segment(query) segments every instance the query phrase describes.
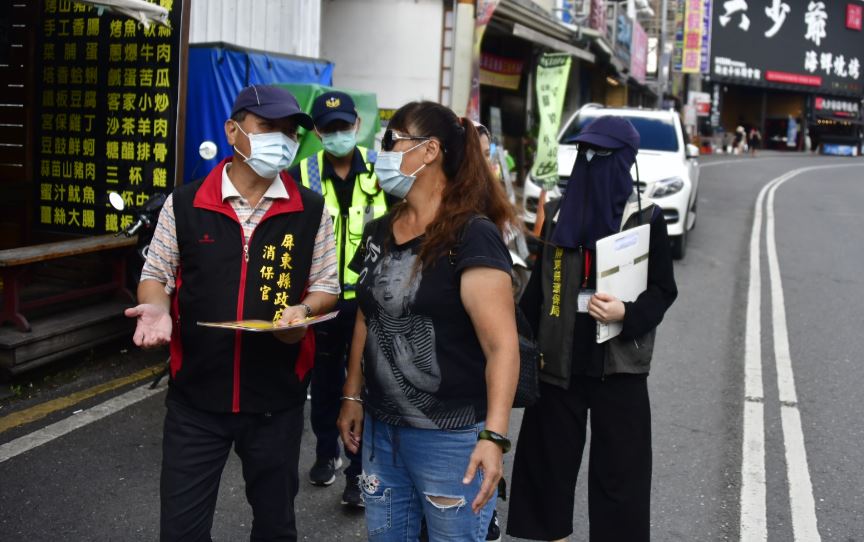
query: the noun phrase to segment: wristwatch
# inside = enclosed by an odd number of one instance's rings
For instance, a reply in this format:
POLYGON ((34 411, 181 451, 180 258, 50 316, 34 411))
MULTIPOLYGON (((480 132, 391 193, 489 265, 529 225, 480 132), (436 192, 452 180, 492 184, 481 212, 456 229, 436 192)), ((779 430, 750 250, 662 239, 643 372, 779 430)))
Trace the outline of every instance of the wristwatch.
POLYGON ((493 431, 487 430, 482 430, 478 435, 478 440, 488 440, 496 444, 502 449, 502 453, 507 453, 511 448, 511 441, 505 437, 493 431))
POLYGON ((305 311, 305 316, 308 318, 312 316, 313 311, 310 305, 303 303, 299 303, 298 306, 304 307, 305 311))

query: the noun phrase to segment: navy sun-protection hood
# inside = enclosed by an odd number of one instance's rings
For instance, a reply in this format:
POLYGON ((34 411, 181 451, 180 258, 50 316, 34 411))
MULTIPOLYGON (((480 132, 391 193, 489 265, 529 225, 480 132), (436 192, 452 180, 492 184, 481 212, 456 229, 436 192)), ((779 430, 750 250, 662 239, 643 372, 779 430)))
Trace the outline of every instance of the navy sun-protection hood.
POLYGON ((588 124, 575 139, 576 142, 612 150, 609 156, 594 155, 592 160, 587 160, 586 149, 580 149, 559 208, 558 220, 553 230, 550 241, 555 245, 575 249, 581 247, 594 250, 596 241, 618 231, 625 206, 634 189, 634 185, 630 170, 635 162, 640 140, 639 133, 628 120, 621 117, 602 116, 588 124))

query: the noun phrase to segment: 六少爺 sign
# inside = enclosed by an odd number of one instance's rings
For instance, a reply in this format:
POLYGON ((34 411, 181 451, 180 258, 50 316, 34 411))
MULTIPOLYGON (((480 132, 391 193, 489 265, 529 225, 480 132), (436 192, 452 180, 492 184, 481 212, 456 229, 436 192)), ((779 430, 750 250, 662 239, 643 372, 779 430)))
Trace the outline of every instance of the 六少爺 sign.
POLYGON ((861 23, 856 17, 862 5, 839 1, 817 0, 771 0, 757 3, 753 0, 733 0, 715 3, 711 29, 711 80, 757 86, 804 90, 817 89, 824 93, 860 96, 864 91, 861 72, 861 62, 864 57, 861 33, 854 28, 861 23))

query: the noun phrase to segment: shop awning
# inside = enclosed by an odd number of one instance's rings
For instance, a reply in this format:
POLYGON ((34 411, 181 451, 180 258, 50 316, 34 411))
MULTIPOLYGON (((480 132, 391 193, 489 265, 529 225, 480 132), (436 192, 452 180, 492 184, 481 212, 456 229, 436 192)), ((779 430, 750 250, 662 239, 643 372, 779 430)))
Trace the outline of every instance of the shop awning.
POLYGON ((513 35, 522 39, 536 43, 554 50, 570 54, 582 60, 593 63, 596 59, 593 53, 575 43, 581 36, 580 27, 565 24, 536 7, 530 0, 501 0, 500 4, 494 13, 493 20, 497 20, 508 24, 513 35))

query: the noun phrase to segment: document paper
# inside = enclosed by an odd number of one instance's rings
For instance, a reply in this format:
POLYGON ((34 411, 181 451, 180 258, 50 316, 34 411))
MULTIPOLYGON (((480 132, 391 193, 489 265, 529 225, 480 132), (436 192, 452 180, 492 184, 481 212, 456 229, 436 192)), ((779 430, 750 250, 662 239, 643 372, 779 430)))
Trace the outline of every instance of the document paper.
POLYGON ((253 332, 272 332, 318 324, 333 319, 338 315, 338 311, 334 311, 326 314, 310 317, 304 319, 290 324, 282 325, 269 321, 261 320, 249 320, 218 322, 197 322, 198 326, 253 332))
MULTIPOLYGON (((648 259, 650 239, 650 224, 645 224, 598 240, 596 244, 596 267, 597 271, 596 286, 597 291, 610 294, 625 302, 635 301, 639 294, 647 288, 648 259)), ((623 328, 623 322, 616 322, 605 324, 597 322, 596 343, 603 343, 620 334, 623 328)))

